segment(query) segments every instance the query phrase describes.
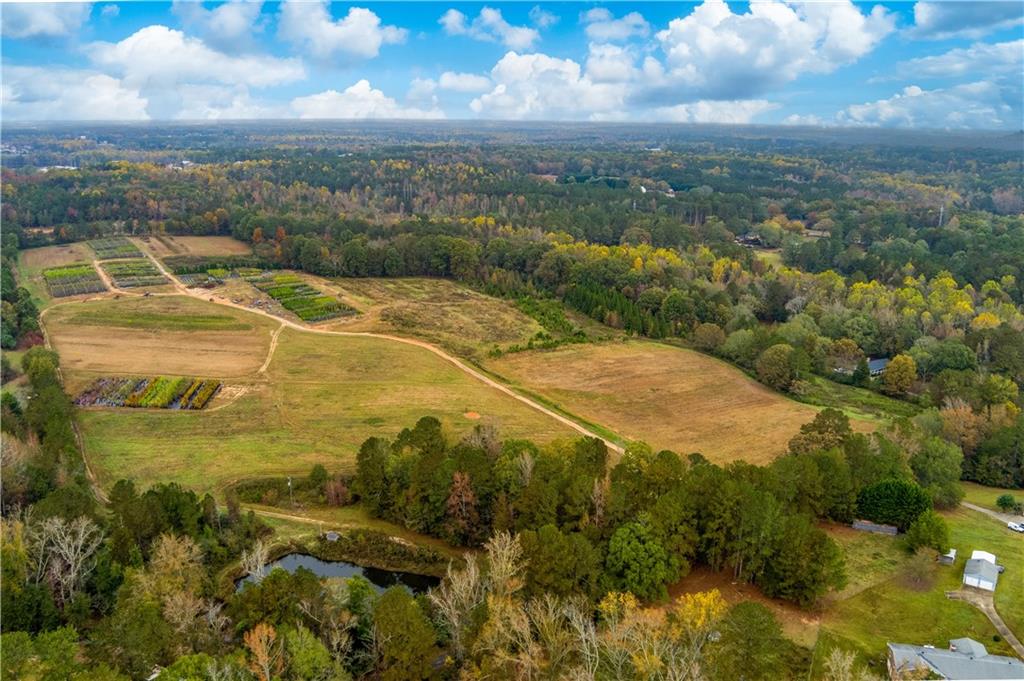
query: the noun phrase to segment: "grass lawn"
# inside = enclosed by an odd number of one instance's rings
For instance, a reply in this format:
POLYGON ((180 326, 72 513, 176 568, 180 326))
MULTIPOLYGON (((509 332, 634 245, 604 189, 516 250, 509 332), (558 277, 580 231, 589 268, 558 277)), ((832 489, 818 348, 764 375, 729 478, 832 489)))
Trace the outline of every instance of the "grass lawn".
POLYGON ((962 481, 961 485, 965 493, 964 500, 987 509, 999 512, 1004 512, 995 504, 998 497, 1004 494, 1009 494, 1015 498, 1018 502, 1024 502, 1024 490, 1018 489, 1009 489, 987 486, 976 483, 966 481, 962 481))
MULTIPOLYGON (((992 551, 1006 568, 996 592, 996 607, 1012 630, 1020 633, 1024 623, 1024 541, 990 518, 967 508, 943 514, 949 525, 952 545, 958 549, 958 561, 952 566, 931 565, 930 585, 915 587, 904 575, 905 554, 901 559, 897 541, 887 537, 875 537, 866 541, 873 544, 887 542, 892 545, 881 554, 890 553, 897 563, 886 567, 884 558, 875 561, 880 581, 847 598, 840 597, 828 605, 824 613, 815 659, 816 671, 829 648, 836 645, 856 652, 865 660, 873 661, 876 673, 882 669, 886 642, 925 644, 945 647, 950 639, 968 636, 985 644, 992 653, 1013 654, 1008 645, 993 638, 998 633, 981 612, 968 604, 947 599, 944 592, 960 588, 964 563, 974 548, 992 551)), ((848 550, 848 567, 851 575, 871 569, 848 550)))
MULTIPOLYGON (((231 481, 256 475, 305 474, 319 462, 332 471, 351 468, 358 447, 368 436, 392 436, 424 415, 438 416, 452 437, 458 437, 479 423, 496 425, 503 437, 527 437, 540 442, 574 436, 575 431, 471 377, 425 349, 381 339, 333 337, 285 329, 265 377, 248 384, 243 395, 219 408, 194 413, 123 410, 83 410, 80 416, 87 454, 104 488, 126 476, 143 486, 160 481, 176 481, 201 491, 216 489, 231 481)), ((189 353, 177 350, 179 357, 187 358, 189 353)), ((186 375, 203 375, 195 370, 186 375)))
POLYGON ((787 398, 760 384, 727 363, 694 351, 646 341, 629 341, 569 346, 550 351, 520 352, 483 362, 486 369, 528 392, 533 393, 588 422, 602 424, 628 440, 643 440, 656 449, 671 449, 682 454, 699 451, 711 460, 720 463, 740 459, 763 465, 782 453, 801 425, 812 420, 818 409, 787 398))

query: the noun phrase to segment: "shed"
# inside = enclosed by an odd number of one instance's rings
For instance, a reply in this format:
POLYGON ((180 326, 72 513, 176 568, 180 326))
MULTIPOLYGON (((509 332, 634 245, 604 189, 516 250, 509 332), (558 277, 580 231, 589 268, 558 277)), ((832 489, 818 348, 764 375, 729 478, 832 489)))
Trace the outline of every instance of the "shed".
POLYGON ((996 587, 998 579, 998 569, 994 562, 982 559, 973 558, 968 560, 965 566, 963 578, 963 585, 970 586, 989 591, 994 591, 996 587))
POLYGON ((895 526, 875 523, 867 520, 857 519, 852 524, 852 528, 856 530, 864 531, 892 536, 898 535, 898 528, 895 526))
POLYGON ((951 548, 948 552, 939 556, 938 562, 943 565, 951 565, 955 563, 957 552, 956 548, 951 548))
POLYGON ((985 551, 978 550, 974 550, 971 555, 971 559, 984 560, 996 565, 996 559, 995 555, 985 551))
POLYGON ((328 531, 325 535, 326 541, 331 542, 336 542, 340 538, 340 534, 335 531, 328 531))

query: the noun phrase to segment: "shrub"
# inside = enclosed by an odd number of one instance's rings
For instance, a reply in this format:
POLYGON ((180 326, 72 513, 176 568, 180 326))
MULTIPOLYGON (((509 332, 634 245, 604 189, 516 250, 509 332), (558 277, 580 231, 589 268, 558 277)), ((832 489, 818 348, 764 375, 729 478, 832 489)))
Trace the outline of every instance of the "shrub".
POLYGON ((927 492, 912 481, 891 479, 879 482, 863 489, 858 496, 857 506, 860 517, 878 523, 894 525, 901 531, 905 532, 922 513, 931 509, 931 499, 927 492))
POLYGON ((794 349, 788 344, 782 343, 771 346, 760 354, 756 363, 756 369, 759 379, 767 385, 780 390, 788 390, 791 386, 796 377, 796 370, 794 354, 794 349))

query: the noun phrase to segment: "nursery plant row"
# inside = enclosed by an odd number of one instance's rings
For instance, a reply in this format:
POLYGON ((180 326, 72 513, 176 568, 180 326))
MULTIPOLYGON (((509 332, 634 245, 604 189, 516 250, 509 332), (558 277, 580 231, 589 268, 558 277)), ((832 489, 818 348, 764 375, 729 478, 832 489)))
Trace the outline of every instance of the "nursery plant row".
POLYGON ((170 377, 160 376, 147 378, 129 377, 104 377, 96 380, 76 398, 75 403, 80 406, 94 406, 196 410, 203 409, 220 389, 223 384, 218 380, 183 377, 170 377))

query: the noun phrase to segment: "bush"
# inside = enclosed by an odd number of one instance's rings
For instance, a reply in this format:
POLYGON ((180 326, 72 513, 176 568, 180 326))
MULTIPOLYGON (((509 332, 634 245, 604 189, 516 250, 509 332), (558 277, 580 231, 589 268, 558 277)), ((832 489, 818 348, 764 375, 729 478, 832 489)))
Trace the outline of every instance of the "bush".
POLYGON ((693 342, 696 347, 707 352, 716 352, 725 343, 726 339, 725 333, 717 324, 711 323, 701 323, 695 330, 693 334, 693 342))
POLYGON ((948 551, 949 547, 949 533, 946 521, 933 510, 926 510, 910 526, 905 537, 908 547, 912 552, 921 547, 931 548, 941 553, 948 551))
POLYGON ((895 525, 900 531, 905 532, 923 512, 931 509, 931 500, 929 494, 916 483, 904 480, 889 479, 879 482, 863 489, 858 496, 857 506, 860 517, 877 523, 895 525))

